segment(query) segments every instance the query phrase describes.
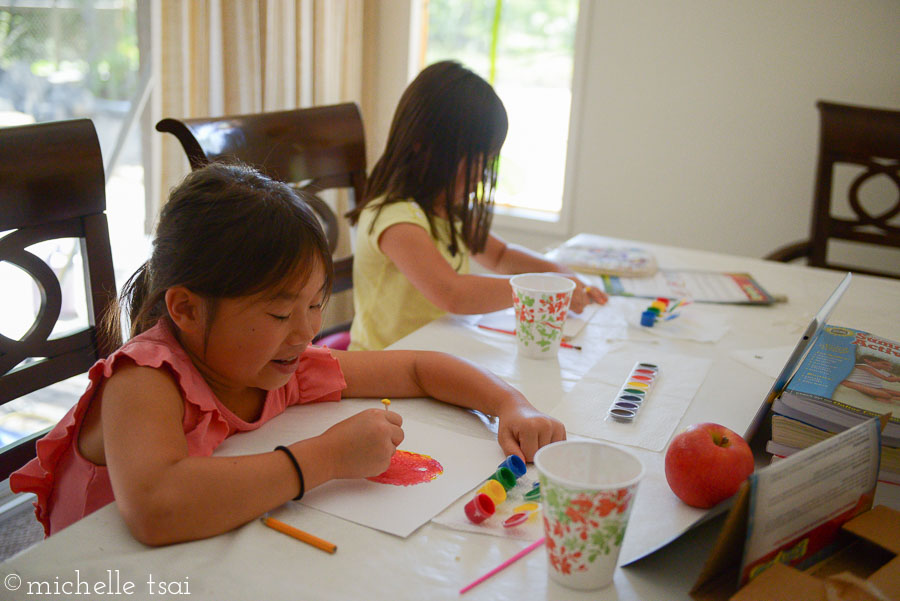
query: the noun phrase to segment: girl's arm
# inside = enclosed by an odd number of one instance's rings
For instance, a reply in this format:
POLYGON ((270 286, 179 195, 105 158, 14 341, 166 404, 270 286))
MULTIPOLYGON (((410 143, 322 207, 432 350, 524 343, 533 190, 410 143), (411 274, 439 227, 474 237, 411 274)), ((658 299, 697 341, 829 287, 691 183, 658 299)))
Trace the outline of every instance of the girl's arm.
POLYGON ((409 223, 399 223, 386 228, 379 238, 379 248, 388 257, 423 296, 440 309, 454 314, 474 314, 492 312, 512 306, 512 295, 508 276, 465 274, 457 273, 435 247, 434 242, 428 231, 417 225, 409 223))
POLYGON ((604 292, 594 287, 589 288, 566 266, 549 260, 542 255, 525 247, 508 243, 492 233, 488 237, 487 243, 483 252, 472 256, 477 262, 485 268, 498 273, 509 274, 547 272, 556 272, 571 278, 576 284, 571 307, 574 312, 581 312, 586 304, 593 302, 605 304, 609 298, 604 292))
MULTIPOLYGON (((281 451, 234 457, 190 457, 182 425, 184 402, 171 376, 162 370, 127 365, 117 371, 106 383, 101 393, 104 454, 117 506, 135 538, 152 546, 203 538, 228 531, 253 519, 295 497, 299 489, 299 480, 289 458, 281 451)), ((403 437, 398 413, 370 409, 343 421, 317 437, 294 443, 288 446, 302 468, 307 491, 333 478, 373 476, 387 469, 391 456, 403 437)))
POLYGON ((479 410, 487 414, 499 417, 498 442, 505 453, 518 455, 527 461, 531 461, 536 451, 548 443, 566 439, 565 428, 561 422, 535 409, 520 392, 496 376, 463 359, 443 353, 419 351, 355 351, 351 352, 333 352, 339 361, 347 383, 343 395, 347 397, 416 397, 427 396, 462 407, 479 410))
POLYGON ((497 273, 510 274, 536 272, 556 272, 572 276, 572 271, 565 266, 549 260, 541 254, 521 246, 510 244, 491 233, 488 237, 487 243, 483 252, 472 257, 484 267, 497 273))
MULTIPOLYGON (((417 225, 406 223, 399 223, 386 228, 379 238, 379 248, 429 301, 442 310, 457 314, 474 314, 491 312, 507 308, 513 304, 508 275, 458 274, 437 250, 428 231, 417 225)), ((573 295, 572 310, 579 313, 587 302, 584 285, 573 276, 576 281, 576 291, 573 295)), ((594 295, 603 295, 598 291, 592 289, 594 295)), ((595 297, 606 299, 605 295, 595 297)))

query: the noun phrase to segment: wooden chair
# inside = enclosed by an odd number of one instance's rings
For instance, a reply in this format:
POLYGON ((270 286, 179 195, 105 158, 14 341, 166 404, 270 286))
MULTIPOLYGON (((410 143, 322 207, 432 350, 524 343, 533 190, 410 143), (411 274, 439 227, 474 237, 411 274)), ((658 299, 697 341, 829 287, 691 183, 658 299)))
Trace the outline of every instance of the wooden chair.
MULTIPOLYGON (((158 131, 171 133, 179 140, 193 170, 217 160, 227 161, 236 159, 253 166, 271 177, 294 185, 297 189, 309 193, 310 204, 320 217, 333 253, 338 241, 338 220, 327 204, 315 194, 326 189, 345 188, 352 191, 351 207, 363 195, 366 178, 366 163, 363 125, 358 107, 353 103, 267 113, 188 119, 163 119, 155 126, 158 131)), ((352 256, 334 260, 334 294, 352 289, 352 256)), ((335 348, 347 345, 350 321, 322 330, 316 341, 335 348)))
MULTIPOLYGON (((98 360, 113 351, 115 343, 97 327, 110 307, 116 291, 106 215, 105 180, 99 142, 92 121, 85 119, 0 129, 0 233, 0 259, 20 268, 33 278, 40 293, 41 304, 34 322, 21 339, 15 340, 0 334, 0 405, 86 371, 98 360), (79 238, 84 268, 88 326, 73 332, 51 338, 51 334, 60 317, 62 298, 60 281, 48 265, 28 249, 34 243, 65 238, 79 238)), ((0 449, 0 481, 35 456, 35 442, 46 432, 40 432, 0 449)))
POLYGON ((900 224, 894 220, 900 213, 900 111, 844 105, 821 101, 816 104, 820 114, 820 138, 810 239, 782 247, 766 256, 767 259, 786 262, 805 257, 812 266, 898 278, 897 274, 875 268, 860 268, 837 263, 828 259, 828 242, 835 239, 900 249, 900 224), (859 197, 860 188, 868 179, 880 176, 896 185, 897 195, 892 207, 878 215, 872 215, 862 204, 859 197), (853 218, 840 218, 833 215, 832 200, 835 166, 851 165, 865 170, 854 178, 846 191, 846 197, 853 214, 853 218))

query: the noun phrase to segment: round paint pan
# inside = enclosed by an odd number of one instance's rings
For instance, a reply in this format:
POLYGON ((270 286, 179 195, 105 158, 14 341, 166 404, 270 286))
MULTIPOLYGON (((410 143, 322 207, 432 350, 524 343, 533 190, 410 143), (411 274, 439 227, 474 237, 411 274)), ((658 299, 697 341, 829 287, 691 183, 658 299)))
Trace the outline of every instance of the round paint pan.
POLYGON ((616 402, 621 401, 630 402, 639 405, 643 402, 643 397, 636 395, 621 395, 616 402))
POLYGON ((613 408, 625 409, 637 412, 636 411, 640 408, 639 404, 632 401, 619 400, 614 403, 613 408))
POLYGON ((636 415, 636 411, 629 409, 613 407, 609 411, 609 415, 614 419, 618 421, 627 422, 633 421, 636 415))

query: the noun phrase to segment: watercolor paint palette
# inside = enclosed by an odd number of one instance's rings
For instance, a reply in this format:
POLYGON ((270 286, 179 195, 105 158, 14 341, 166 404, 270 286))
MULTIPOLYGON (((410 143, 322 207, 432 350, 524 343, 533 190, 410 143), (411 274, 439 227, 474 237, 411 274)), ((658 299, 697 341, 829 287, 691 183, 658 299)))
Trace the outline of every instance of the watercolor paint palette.
POLYGON ((616 396, 608 411, 608 417, 618 422, 631 423, 637 416, 655 382, 659 376, 659 366, 653 363, 637 362, 632 369, 616 396))

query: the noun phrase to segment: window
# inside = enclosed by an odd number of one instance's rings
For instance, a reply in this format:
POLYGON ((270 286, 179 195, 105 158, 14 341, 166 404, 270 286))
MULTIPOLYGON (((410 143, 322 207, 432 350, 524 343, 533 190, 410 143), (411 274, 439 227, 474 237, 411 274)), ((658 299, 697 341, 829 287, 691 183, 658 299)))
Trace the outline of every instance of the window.
MULTIPOLYGON (((144 233, 144 168, 141 132, 136 121, 146 99, 149 82, 146 60, 142 66, 138 45, 139 6, 136 0, 0 0, 0 127, 87 117, 94 122, 102 149, 107 181, 107 213, 118 287, 145 260, 148 250, 144 233)), ((56 423, 86 389, 86 376, 78 376, 55 386, 35 392, 0 407, 0 447, 56 423)), ((60 331, 86 324, 82 260, 77 239, 42 242, 29 248, 56 272, 63 292, 60 331)), ((20 339, 32 324, 40 304, 38 288, 27 274, 8 263, 0 263, 0 286, 4 291, 0 323, 0 334, 20 339)))
POLYGON ((507 109, 509 120, 509 132, 501 153, 497 195, 497 215, 514 215, 540 221, 560 222, 562 215, 576 36, 579 0, 517 0, 513 2, 498 0, 427 0, 427 42, 425 65, 444 59, 457 59, 492 83, 507 109))

